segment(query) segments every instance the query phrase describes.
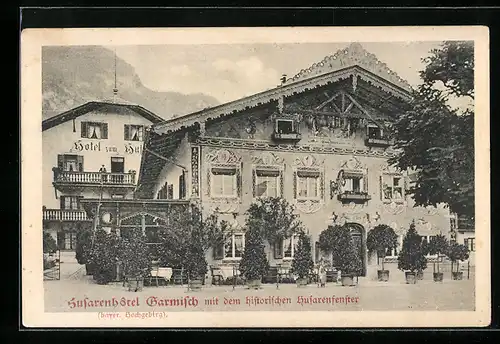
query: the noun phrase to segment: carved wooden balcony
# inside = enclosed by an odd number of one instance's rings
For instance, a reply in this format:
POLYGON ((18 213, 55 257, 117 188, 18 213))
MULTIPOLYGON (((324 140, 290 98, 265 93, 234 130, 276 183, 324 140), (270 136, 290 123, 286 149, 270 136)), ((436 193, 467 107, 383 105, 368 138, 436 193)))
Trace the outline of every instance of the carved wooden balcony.
POLYGON ((136 172, 134 171, 121 173, 111 172, 90 172, 68 171, 59 171, 55 168, 54 173, 53 185, 59 190, 63 192, 70 190, 80 189, 88 187, 103 187, 117 189, 131 189, 135 188, 135 184, 136 172))
POLYGON ((381 147, 386 147, 390 146, 394 144, 393 140, 392 140, 388 138, 381 137, 377 138, 366 138, 365 140, 365 144, 366 146, 381 147))
POLYGON ((87 213, 83 210, 76 210, 54 209, 43 209, 43 220, 46 221, 72 222, 77 221, 91 221, 91 219, 87 217, 87 213))
POLYGON ((276 141, 281 141, 296 142, 301 140, 301 134, 299 133, 283 133, 273 132, 272 138, 276 141))
POLYGON ((338 200, 342 202, 365 202, 371 199, 371 197, 368 193, 364 192, 348 191, 346 191, 338 195, 338 200))

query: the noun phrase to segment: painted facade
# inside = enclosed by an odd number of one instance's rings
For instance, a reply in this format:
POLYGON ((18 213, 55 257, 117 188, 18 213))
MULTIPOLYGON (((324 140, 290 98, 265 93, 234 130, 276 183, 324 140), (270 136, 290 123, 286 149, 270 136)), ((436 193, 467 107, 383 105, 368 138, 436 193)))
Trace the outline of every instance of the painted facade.
MULTIPOLYGON (((148 149, 157 153, 144 152, 139 177, 138 197, 148 199, 164 199, 166 189, 173 189, 169 196, 198 202, 206 213, 219 212, 221 218, 232 222, 235 227, 242 228, 249 205, 259 197, 283 197, 295 206, 314 243, 318 241, 319 234, 330 225, 336 223, 350 223, 357 237, 367 277, 376 275, 376 260, 366 249, 366 235, 369 230, 379 223, 390 225, 399 236, 400 243, 411 222, 415 221, 418 232, 428 240, 436 234, 450 235, 450 214, 446 207, 416 207, 407 192, 412 182, 408 173, 395 170, 386 162, 394 153, 389 125, 409 105, 411 87, 358 44, 354 44, 284 82, 281 86, 243 99, 164 122, 154 126, 149 134, 148 149), (171 160, 160 159, 159 154, 171 160)), ((236 231, 227 246, 213 249, 208 260, 230 275, 241 256, 244 243, 244 233, 236 231)), ((283 243, 266 247, 270 264, 289 264, 293 256, 294 238, 288 238, 283 243)), ((396 270, 397 249, 386 258, 390 270, 396 270)), ((316 261, 322 256, 315 244, 313 256, 316 261)))
POLYGON ((90 199, 132 198, 137 181, 137 173, 140 164, 145 130, 154 122, 158 122, 162 119, 153 115, 145 116, 123 104, 102 103, 82 110, 75 109, 45 121, 42 126, 43 163, 42 167, 43 223, 44 230, 49 232, 57 240, 59 249, 70 250, 75 249, 77 231, 92 225, 91 219, 81 206, 81 199, 90 199))

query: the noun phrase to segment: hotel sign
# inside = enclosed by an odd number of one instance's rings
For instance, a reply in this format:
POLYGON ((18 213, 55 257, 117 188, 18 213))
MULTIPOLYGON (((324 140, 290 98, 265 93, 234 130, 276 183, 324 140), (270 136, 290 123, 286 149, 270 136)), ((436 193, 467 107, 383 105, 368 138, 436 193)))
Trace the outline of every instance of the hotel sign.
POLYGON ((103 141, 85 141, 79 140, 74 142, 70 151, 73 152, 99 152, 114 153, 131 155, 132 154, 142 154, 142 143, 135 144, 129 143, 125 143, 122 147, 112 146, 108 146, 104 145, 103 141))

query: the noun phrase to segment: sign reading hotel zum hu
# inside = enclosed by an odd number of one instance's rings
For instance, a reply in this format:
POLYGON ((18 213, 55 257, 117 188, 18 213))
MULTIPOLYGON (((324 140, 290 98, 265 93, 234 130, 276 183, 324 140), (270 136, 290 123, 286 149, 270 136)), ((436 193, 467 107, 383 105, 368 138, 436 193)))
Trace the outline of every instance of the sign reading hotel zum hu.
POLYGON ((136 154, 140 155, 142 152, 142 146, 138 144, 135 145, 130 143, 126 143, 120 148, 114 145, 106 146, 100 141, 85 141, 79 140, 74 142, 71 149, 71 152, 102 152, 124 154, 136 154))

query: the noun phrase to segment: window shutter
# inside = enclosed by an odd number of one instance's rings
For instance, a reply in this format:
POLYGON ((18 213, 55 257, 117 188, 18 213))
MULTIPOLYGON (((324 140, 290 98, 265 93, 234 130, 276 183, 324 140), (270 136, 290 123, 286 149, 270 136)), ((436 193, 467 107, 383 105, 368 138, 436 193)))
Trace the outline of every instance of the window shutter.
POLYGON ((108 124, 106 123, 102 123, 101 126, 102 135, 102 139, 107 139, 108 137, 108 124))
POLYGON ((58 160, 57 165, 60 170, 63 170, 64 168, 64 155, 58 155, 58 160))
POLYGON ((60 196, 60 209, 64 210, 65 208, 65 196, 60 196))
POLYGON ((218 260, 223 259, 223 246, 221 245, 217 245, 212 248, 213 258, 214 260, 218 260))
POLYGON ((183 171, 182 173, 179 177, 179 199, 184 199, 185 195, 185 174, 183 171))
POLYGON ((297 173, 298 172, 294 171, 293 178, 293 187, 294 199, 297 199, 297 186, 298 188, 297 184, 298 182, 297 177, 297 173))
POLYGON ((384 200, 383 191, 384 193, 383 186, 383 176, 381 176, 379 177, 380 183, 380 199, 383 200, 384 200))
POLYGON ((77 167, 79 172, 83 172, 84 170, 84 157, 82 156, 77 156, 77 159, 78 167, 77 167))
POLYGON ((241 173, 241 169, 238 169, 236 173, 236 185, 237 191, 236 193, 238 197, 241 197, 242 183, 241 173))
POLYGON ((125 124, 124 127, 124 140, 129 140, 130 130, 130 129, 129 125, 125 124))
POLYGON ((81 137, 83 138, 87 138, 88 136, 87 126, 87 122, 81 122, 81 137))
POLYGON ((282 259, 283 257, 283 241, 278 239, 273 243, 273 247, 274 259, 282 259))

